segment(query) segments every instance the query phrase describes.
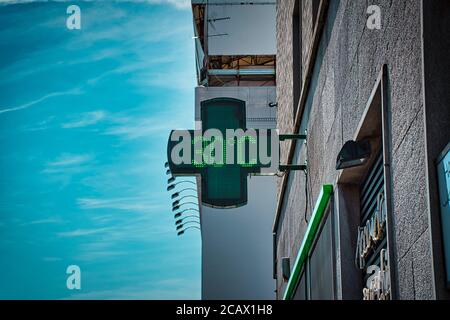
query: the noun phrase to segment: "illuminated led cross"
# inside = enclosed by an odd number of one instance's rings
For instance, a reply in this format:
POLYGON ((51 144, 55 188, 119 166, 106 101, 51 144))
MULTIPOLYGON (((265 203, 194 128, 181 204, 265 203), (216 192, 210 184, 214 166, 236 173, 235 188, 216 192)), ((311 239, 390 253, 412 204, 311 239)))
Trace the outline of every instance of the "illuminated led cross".
POLYGON ((179 130, 172 131, 168 143, 168 157, 170 170, 174 176, 201 175, 201 197, 202 203, 208 206, 222 208, 229 208, 242 206, 247 203, 247 176, 253 174, 260 174, 266 168, 271 168, 272 160, 276 159, 274 164, 278 169, 278 152, 274 158, 270 150, 278 150, 278 136, 275 130, 246 130, 245 102, 240 100, 225 98, 220 98, 201 102, 201 111, 202 129, 197 131, 191 130, 187 131, 179 130), (188 151, 184 140, 188 140, 191 147, 188 151), (185 161, 174 161, 174 154, 185 161), (263 159, 259 156, 261 153, 268 156, 263 159), (183 150, 181 141, 185 143, 183 150))

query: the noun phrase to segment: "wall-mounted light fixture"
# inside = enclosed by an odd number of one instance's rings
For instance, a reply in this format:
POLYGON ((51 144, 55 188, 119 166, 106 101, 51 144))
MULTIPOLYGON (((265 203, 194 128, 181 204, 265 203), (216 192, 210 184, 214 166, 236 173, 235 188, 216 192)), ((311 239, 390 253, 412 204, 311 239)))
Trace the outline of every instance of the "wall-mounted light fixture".
POLYGON ((168 180, 169 187, 168 185, 167 190, 168 191, 174 190, 177 185, 184 183, 192 184, 192 185, 196 186, 196 183, 192 181, 185 180, 174 183, 175 182, 175 178, 173 177, 169 179, 168 180))
POLYGON ((182 216, 182 213, 178 213, 174 215, 174 219, 176 219, 182 216))
POLYGON ((190 202, 184 202, 186 203, 182 203, 178 205, 176 205, 172 207, 172 211, 174 212, 181 208, 181 206, 186 205, 193 205, 198 206, 198 203, 190 202))
POLYGON ((173 199, 178 198, 181 194, 182 192, 187 191, 192 191, 197 192, 197 190, 193 188, 187 188, 183 189, 174 193, 171 195, 171 199, 173 199))
POLYGON ((185 229, 178 232, 177 235, 178 236, 180 236, 184 234, 187 230, 192 229, 196 229, 201 230, 201 228, 196 226, 190 226, 186 228, 185 229))
POLYGON ((174 207, 179 206, 180 202, 181 201, 177 200, 172 203, 172 207, 174 207))
POLYGON ((185 224, 189 222, 197 222, 195 221, 191 221, 193 220, 188 221, 184 221, 189 218, 195 219, 199 219, 199 217, 194 215, 190 216, 187 216, 183 218, 179 219, 175 221, 175 225, 177 226, 183 223, 185 224))
POLYGON ((183 199, 190 198, 198 200, 198 197, 194 195, 188 195, 184 196, 176 200, 172 203, 172 206, 178 206, 181 202, 183 199))
POLYGON ((197 212, 199 215, 199 210, 194 208, 187 208, 189 209, 185 209, 179 212, 174 215, 174 219, 176 219, 182 216, 184 212, 191 211, 197 212))
POLYGON ((171 199, 174 200, 172 204, 172 211, 174 214, 175 223, 177 234, 177 236, 183 235, 188 229, 197 229, 201 231, 200 224, 200 213, 199 206, 198 202, 181 202, 187 198, 192 198, 198 201, 198 195, 186 194, 188 191, 192 191, 197 192, 197 189, 192 187, 179 190, 176 190, 178 184, 191 184, 196 187, 196 182, 187 180, 177 181, 176 177, 172 176, 172 172, 170 166, 168 162, 165 162, 164 166, 166 171, 166 175, 169 176, 167 183, 167 191, 175 190, 173 194, 171 194, 171 199), (183 212, 191 211, 188 216, 183 216, 183 212), (182 211, 181 207, 185 205, 190 206, 182 211), (193 205, 199 209, 189 207, 193 205), (193 220, 185 221, 189 218, 193 220))
POLYGON ((187 221, 189 222, 182 223, 177 225, 176 228, 177 231, 181 230, 184 226, 191 224, 198 225, 200 225, 200 222, 196 221, 187 221))
POLYGON ((369 158, 371 154, 371 148, 369 140, 363 140, 361 141, 347 141, 342 148, 338 155, 336 162, 336 170, 340 170, 358 166, 363 165, 369 158))

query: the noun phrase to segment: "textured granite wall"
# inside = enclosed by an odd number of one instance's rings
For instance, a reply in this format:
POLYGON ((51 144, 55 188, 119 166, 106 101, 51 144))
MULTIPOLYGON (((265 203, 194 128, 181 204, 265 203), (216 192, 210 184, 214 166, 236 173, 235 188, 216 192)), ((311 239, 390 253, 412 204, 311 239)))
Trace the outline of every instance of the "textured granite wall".
MULTIPOLYGON (((421 0, 374 0, 369 3, 379 5, 382 13, 382 30, 370 30, 366 28, 368 2, 360 0, 330 0, 330 6, 338 6, 333 25, 326 25, 322 36, 327 39, 322 64, 317 67, 317 83, 310 91, 312 107, 308 124, 307 150, 309 169, 310 196, 308 210, 308 216, 324 183, 335 183, 338 172, 334 169, 336 156, 345 141, 352 139, 383 64, 388 64, 389 88, 389 99, 391 110, 392 142, 392 188, 395 259, 392 263, 398 271, 399 299, 430 299, 434 297, 429 226, 425 192, 425 178, 424 113, 422 91, 421 18, 421 0)), ((279 0, 277 4, 277 73, 278 127, 281 132, 291 132, 293 124, 292 108, 292 24, 293 0, 279 0)), ((290 175, 281 213, 277 244, 277 258, 290 257, 293 265, 307 225, 304 220, 305 200, 303 172, 290 175)), ((306 0, 302 15, 307 20, 302 23, 303 32, 302 53, 308 52, 307 46, 311 46, 312 19, 308 18, 311 1, 306 0)), ((277 296, 281 297, 286 285, 281 276, 280 264, 278 264, 277 296)), ((302 162, 306 148, 302 148, 302 152, 297 152, 296 161, 302 162)), ((282 160, 287 158, 288 147, 282 146, 282 160)))

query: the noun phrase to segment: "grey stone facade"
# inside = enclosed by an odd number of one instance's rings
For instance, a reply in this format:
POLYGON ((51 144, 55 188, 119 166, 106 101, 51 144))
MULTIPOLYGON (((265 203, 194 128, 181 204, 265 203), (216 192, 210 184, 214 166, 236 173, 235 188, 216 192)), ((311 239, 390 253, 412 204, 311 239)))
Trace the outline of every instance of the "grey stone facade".
MULTIPOLYGON (((337 181, 339 172, 335 168, 336 157, 345 141, 353 139, 374 86, 384 64, 387 66, 389 93, 391 141, 390 146, 392 184, 391 188, 393 229, 393 259, 391 263, 396 275, 394 282, 397 299, 425 299, 448 298, 448 293, 436 279, 440 278, 438 271, 443 262, 439 250, 432 246, 432 241, 438 233, 438 226, 430 227, 430 201, 437 201, 430 193, 437 191, 430 186, 426 163, 430 161, 426 142, 433 137, 426 137, 424 82, 424 58, 428 55, 421 36, 423 6, 429 5, 417 0, 376 0, 368 2, 361 0, 322 1, 324 13, 323 29, 318 38, 323 43, 317 54, 313 56, 314 35, 313 0, 304 0, 301 7, 302 25, 302 84, 308 81, 308 69, 313 78, 305 94, 306 104, 310 103, 309 121, 307 121, 307 147, 298 145, 293 152, 293 161, 299 163, 308 160, 309 199, 306 216, 310 216, 322 185, 333 184, 338 189, 337 181), (372 4, 380 6, 382 15, 382 30, 370 30, 366 27, 367 7, 372 4)), ((276 259, 279 263, 283 257, 289 257, 292 267, 307 227, 304 215, 306 205, 305 190, 305 176, 303 172, 291 172, 286 178, 286 187, 283 191, 282 177, 278 182, 279 206, 276 245, 276 259)), ((278 129, 283 133, 292 133, 294 129, 293 75, 292 22, 295 0, 277 0, 277 75, 278 129)), ((444 120, 440 123, 442 140, 436 150, 442 149, 449 140, 448 100, 433 112, 443 112, 444 120)), ((277 263, 276 273, 278 298, 282 297, 286 284, 281 274, 281 264, 277 263)), ((288 161, 289 143, 284 143, 281 148, 281 162, 288 161)), ((341 253, 345 252, 347 244, 341 242, 341 253)), ((339 292, 336 297, 345 297, 345 293, 339 292)), ((340 287, 343 291, 348 284, 344 283, 340 287)), ((341 224, 341 233, 346 232, 341 224)))

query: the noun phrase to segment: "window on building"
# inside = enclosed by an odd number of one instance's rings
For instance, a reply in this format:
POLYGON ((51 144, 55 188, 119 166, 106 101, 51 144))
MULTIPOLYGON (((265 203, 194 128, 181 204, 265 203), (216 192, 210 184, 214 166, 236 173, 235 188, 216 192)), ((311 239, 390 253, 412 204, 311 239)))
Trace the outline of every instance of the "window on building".
POLYGON ((301 0, 296 0, 295 2, 292 27, 293 27, 292 33, 293 39, 292 38, 293 48, 293 99, 293 117, 295 118, 298 108, 301 91, 302 79, 302 50, 301 41, 302 35, 301 12, 301 0))
POLYGON ((307 300, 308 295, 307 294, 306 278, 305 274, 305 270, 303 270, 302 274, 300 277, 300 279, 294 295, 294 300, 307 300))
POLYGON ((383 299, 388 297, 384 292, 387 287, 387 283, 383 283, 387 275, 384 273, 389 269, 387 253, 386 219, 387 215, 384 198, 384 176, 383 157, 380 151, 376 159, 374 164, 368 173, 360 188, 360 214, 361 220, 355 257, 357 266, 362 270, 363 284, 366 284, 363 294, 364 299, 373 299, 380 298, 383 293, 383 299), (371 239, 367 240, 368 236, 371 239))
POLYGON ((319 8, 320 4, 320 0, 312 0, 312 15, 313 29, 314 29, 316 25, 318 20, 319 8))
POLYGON ((293 297, 294 300, 331 300, 335 298, 334 291, 334 263, 333 236, 332 205, 329 205, 326 215, 323 219, 321 227, 315 239, 300 277, 295 291, 293 297))
POLYGON ((386 66, 384 65, 367 104, 354 139, 356 141, 369 141, 371 148, 370 156, 365 163, 359 166, 342 170, 338 182, 339 205, 337 209, 338 221, 346 221, 347 234, 340 233, 339 246, 339 255, 341 259, 341 284, 340 293, 343 299, 387 300, 393 297, 391 289, 390 252, 392 245, 389 241, 389 222, 391 218, 390 187, 390 174, 388 162, 390 148, 389 139, 389 132, 383 132, 387 126, 389 110, 386 94, 386 66))
POLYGON ((310 290, 310 300, 332 300, 334 297, 334 274, 332 238, 332 226, 331 215, 329 215, 324 223, 323 228, 311 253, 309 259, 310 290))
POLYGON ((295 0, 292 22, 292 42, 293 76, 292 85, 293 83, 293 113, 294 119, 298 111, 303 82, 303 64, 306 57, 308 48, 303 48, 303 38, 307 43, 309 38, 312 36, 317 24, 319 15, 319 11, 321 0, 313 0, 309 3, 301 0, 295 0), (307 16, 312 20, 306 22, 308 25, 303 26, 302 20, 307 16), (304 27, 309 29, 304 31, 304 27))

